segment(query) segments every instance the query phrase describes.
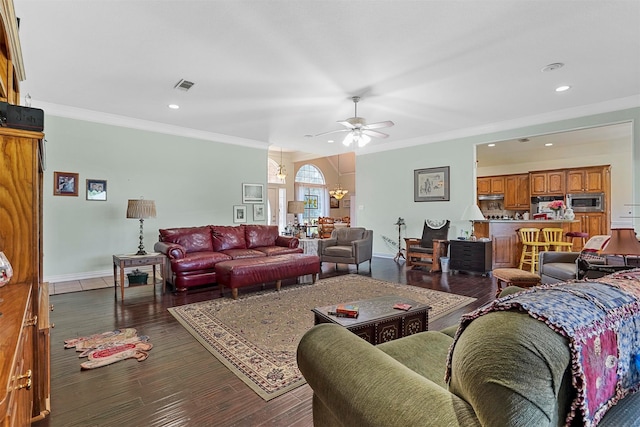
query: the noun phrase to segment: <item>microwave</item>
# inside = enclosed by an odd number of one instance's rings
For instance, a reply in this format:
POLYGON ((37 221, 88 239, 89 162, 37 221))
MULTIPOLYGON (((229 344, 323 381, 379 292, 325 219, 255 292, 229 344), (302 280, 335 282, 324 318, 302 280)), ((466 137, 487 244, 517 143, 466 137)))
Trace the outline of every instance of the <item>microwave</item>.
POLYGON ((569 208, 573 209, 574 212, 605 212, 605 197, 604 193, 581 193, 579 194, 567 194, 567 204, 569 208))

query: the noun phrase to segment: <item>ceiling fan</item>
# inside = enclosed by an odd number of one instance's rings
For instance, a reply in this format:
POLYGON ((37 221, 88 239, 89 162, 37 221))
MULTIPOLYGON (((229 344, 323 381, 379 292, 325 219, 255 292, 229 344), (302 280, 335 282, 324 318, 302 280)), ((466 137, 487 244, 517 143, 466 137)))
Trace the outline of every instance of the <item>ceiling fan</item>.
POLYGON ((365 119, 357 116, 357 104, 360 100, 359 96, 352 96, 355 112, 353 117, 337 122, 348 128, 346 129, 337 130, 321 133, 315 136, 327 135, 327 134, 347 132, 347 134, 343 142, 346 147, 354 143, 358 145, 358 147, 363 147, 371 141, 371 137, 382 138, 386 138, 390 135, 373 129, 380 129, 378 128, 390 127, 395 124, 391 121, 385 121, 367 124, 365 119))

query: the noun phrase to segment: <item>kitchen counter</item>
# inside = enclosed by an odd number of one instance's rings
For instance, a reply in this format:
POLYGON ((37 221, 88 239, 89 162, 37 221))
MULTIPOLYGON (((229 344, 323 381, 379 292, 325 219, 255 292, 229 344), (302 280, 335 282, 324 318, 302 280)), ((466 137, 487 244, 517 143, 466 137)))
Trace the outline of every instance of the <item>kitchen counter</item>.
POLYGON ((474 221, 474 233, 477 238, 486 237, 490 238, 492 242, 492 269, 499 268, 517 268, 519 264, 519 260, 522 246, 517 231, 520 228, 562 228, 564 233, 571 231, 575 231, 577 225, 579 225, 579 221, 563 219, 559 220, 525 220, 503 219, 491 219, 487 220, 474 221))

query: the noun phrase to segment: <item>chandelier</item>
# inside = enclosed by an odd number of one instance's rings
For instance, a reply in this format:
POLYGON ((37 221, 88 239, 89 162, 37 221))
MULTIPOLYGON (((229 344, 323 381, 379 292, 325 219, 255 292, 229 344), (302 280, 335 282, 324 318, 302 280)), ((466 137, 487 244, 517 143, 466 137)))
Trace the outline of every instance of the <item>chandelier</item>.
POLYGON ((334 189, 329 191, 330 196, 335 198, 338 200, 342 199, 348 192, 348 190, 343 189, 340 184, 340 155, 338 155, 338 183, 334 189))
POLYGON ((276 176, 282 181, 284 181, 287 175, 285 167, 283 163, 282 151, 282 147, 281 150, 281 161, 279 165, 278 164, 278 168, 276 176))

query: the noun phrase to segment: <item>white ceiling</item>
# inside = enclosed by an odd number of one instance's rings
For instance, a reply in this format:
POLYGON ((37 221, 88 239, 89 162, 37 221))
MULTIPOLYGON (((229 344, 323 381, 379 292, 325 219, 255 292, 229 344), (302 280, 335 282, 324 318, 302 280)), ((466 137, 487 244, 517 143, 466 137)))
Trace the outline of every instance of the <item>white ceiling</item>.
POLYGON ((640 106, 640 1, 570 0, 539 1, 361 0, 251 0, 186 1, 14 0, 27 78, 21 85, 22 94, 30 93, 34 105, 50 113, 193 135, 225 142, 277 147, 325 156, 345 151, 343 144, 326 142, 330 136, 309 138, 304 136, 342 128, 335 122, 353 116, 352 95, 362 96, 357 111, 370 122, 393 120, 396 126, 384 130, 391 137, 373 142, 358 152, 372 152, 629 107, 640 106), (196 83, 189 92, 180 92, 173 87, 182 78, 196 83), (566 66, 553 72, 541 72, 545 65, 561 61, 566 66), (553 90, 561 83, 573 88, 560 94, 553 90), (181 105, 179 111, 166 108, 171 102, 181 105))

